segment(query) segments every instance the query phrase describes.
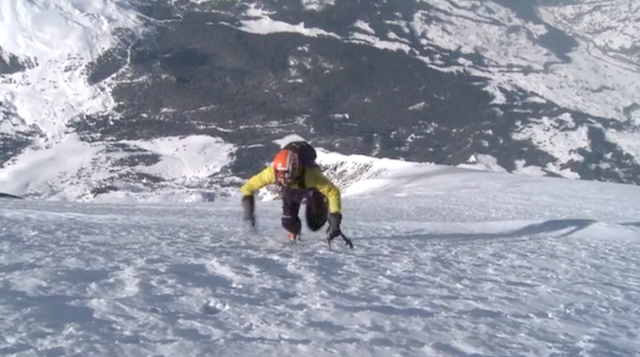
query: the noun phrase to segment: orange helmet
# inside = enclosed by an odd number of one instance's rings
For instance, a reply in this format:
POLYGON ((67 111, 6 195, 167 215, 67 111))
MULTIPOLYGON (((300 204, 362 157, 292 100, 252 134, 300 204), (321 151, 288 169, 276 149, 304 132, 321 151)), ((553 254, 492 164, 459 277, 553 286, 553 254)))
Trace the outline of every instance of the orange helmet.
POLYGON ((282 186, 286 186, 291 182, 298 178, 301 168, 299 156, 291 150, 281 150, 274 158, 272 162, 272 166, 275 174, 276 182, 282 186))

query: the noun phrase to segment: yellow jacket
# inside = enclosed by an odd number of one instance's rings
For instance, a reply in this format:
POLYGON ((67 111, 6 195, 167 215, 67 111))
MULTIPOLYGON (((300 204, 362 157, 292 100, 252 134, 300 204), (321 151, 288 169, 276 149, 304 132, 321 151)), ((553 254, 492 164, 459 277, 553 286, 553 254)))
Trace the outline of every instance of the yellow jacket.
MULTIPOLYGON (((311 167, 304 168, 304 180, 305 188, 315 188, 327 198, 330 213, 336 213, 341 211, 341 194, 338 188, 323 174, 319 168, 311 167)), ((249 179, 240 189, 244 196, 251 196, 256 191, 267 185, 276 183, 274 169, 270 166, 268 166, 260 172, 249 179)), ((301 189, 296 183, 292 183, 289 187, 291 189, 301 189)))

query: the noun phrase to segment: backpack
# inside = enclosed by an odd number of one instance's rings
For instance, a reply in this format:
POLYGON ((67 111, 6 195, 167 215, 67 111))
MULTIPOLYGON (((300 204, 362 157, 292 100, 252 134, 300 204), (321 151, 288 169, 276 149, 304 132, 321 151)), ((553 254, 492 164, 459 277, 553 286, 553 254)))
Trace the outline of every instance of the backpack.
POLYGON ((300 161, 302 172, 297 180, 298 184, 301 188, 306 188, 306 185, 304 181, 304 172, 306 168, 311 167, 320 167, 316 162, 317 154, 315 149, 308 143, 304 141, 296 141, 288 143, 281 149, 290 150, 298 154, 300 161))
POLYGON ((283 147, 283 149, 290 150, 294 152, 299 156, 302 168, 309 167, 318 167, 318 164, 316 162, 317 154, 315 149, 308 142, 304 141, 295 141, 289 143, 283 147))

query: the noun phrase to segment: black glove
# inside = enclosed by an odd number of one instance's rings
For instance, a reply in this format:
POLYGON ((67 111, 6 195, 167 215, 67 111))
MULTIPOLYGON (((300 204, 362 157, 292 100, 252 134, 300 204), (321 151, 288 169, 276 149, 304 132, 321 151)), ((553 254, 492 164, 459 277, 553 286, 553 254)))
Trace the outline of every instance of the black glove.
POLYGON ((254 196, 243 196, 242 201, 242 205, 244 212, 244 220, 245 220, 249 221, 252 227, 255 227, 255 205, 254 196))
POLYGON ((328 219, 329 223, 329 226, 327 231, 328 239, 331 240, 336 237, 342 235, 340 228, 342 217, 341 213, 337 212, 338 213, 332 213, 330 214, 328 219))

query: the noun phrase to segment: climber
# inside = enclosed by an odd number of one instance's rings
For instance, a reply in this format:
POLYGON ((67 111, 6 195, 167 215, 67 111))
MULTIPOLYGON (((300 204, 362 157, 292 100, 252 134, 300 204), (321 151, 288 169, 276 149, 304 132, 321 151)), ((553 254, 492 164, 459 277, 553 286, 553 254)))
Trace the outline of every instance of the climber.
POLYGON ((255 226, 255 205, 254 192, 269 184, 276 184, 280 191, 282 203, 282 212, 281 223, 283 228, 288 231, 290 240, 299 239, 302 225, 299 215, 300 204, 305 201, 305 219, 307 227, 312 231, 319 231, 328 220, 330 224, 326 234, 329 241, 338 236, 342 235, 340 227, 342 218, 341 209, 341 192, 322 172, 316 161, 316 151, 310 144, 304 141, 295 141, 284 146, 275 156, 271 164, 249 179, 241 188, 243 205, 246 220, 255 226))

